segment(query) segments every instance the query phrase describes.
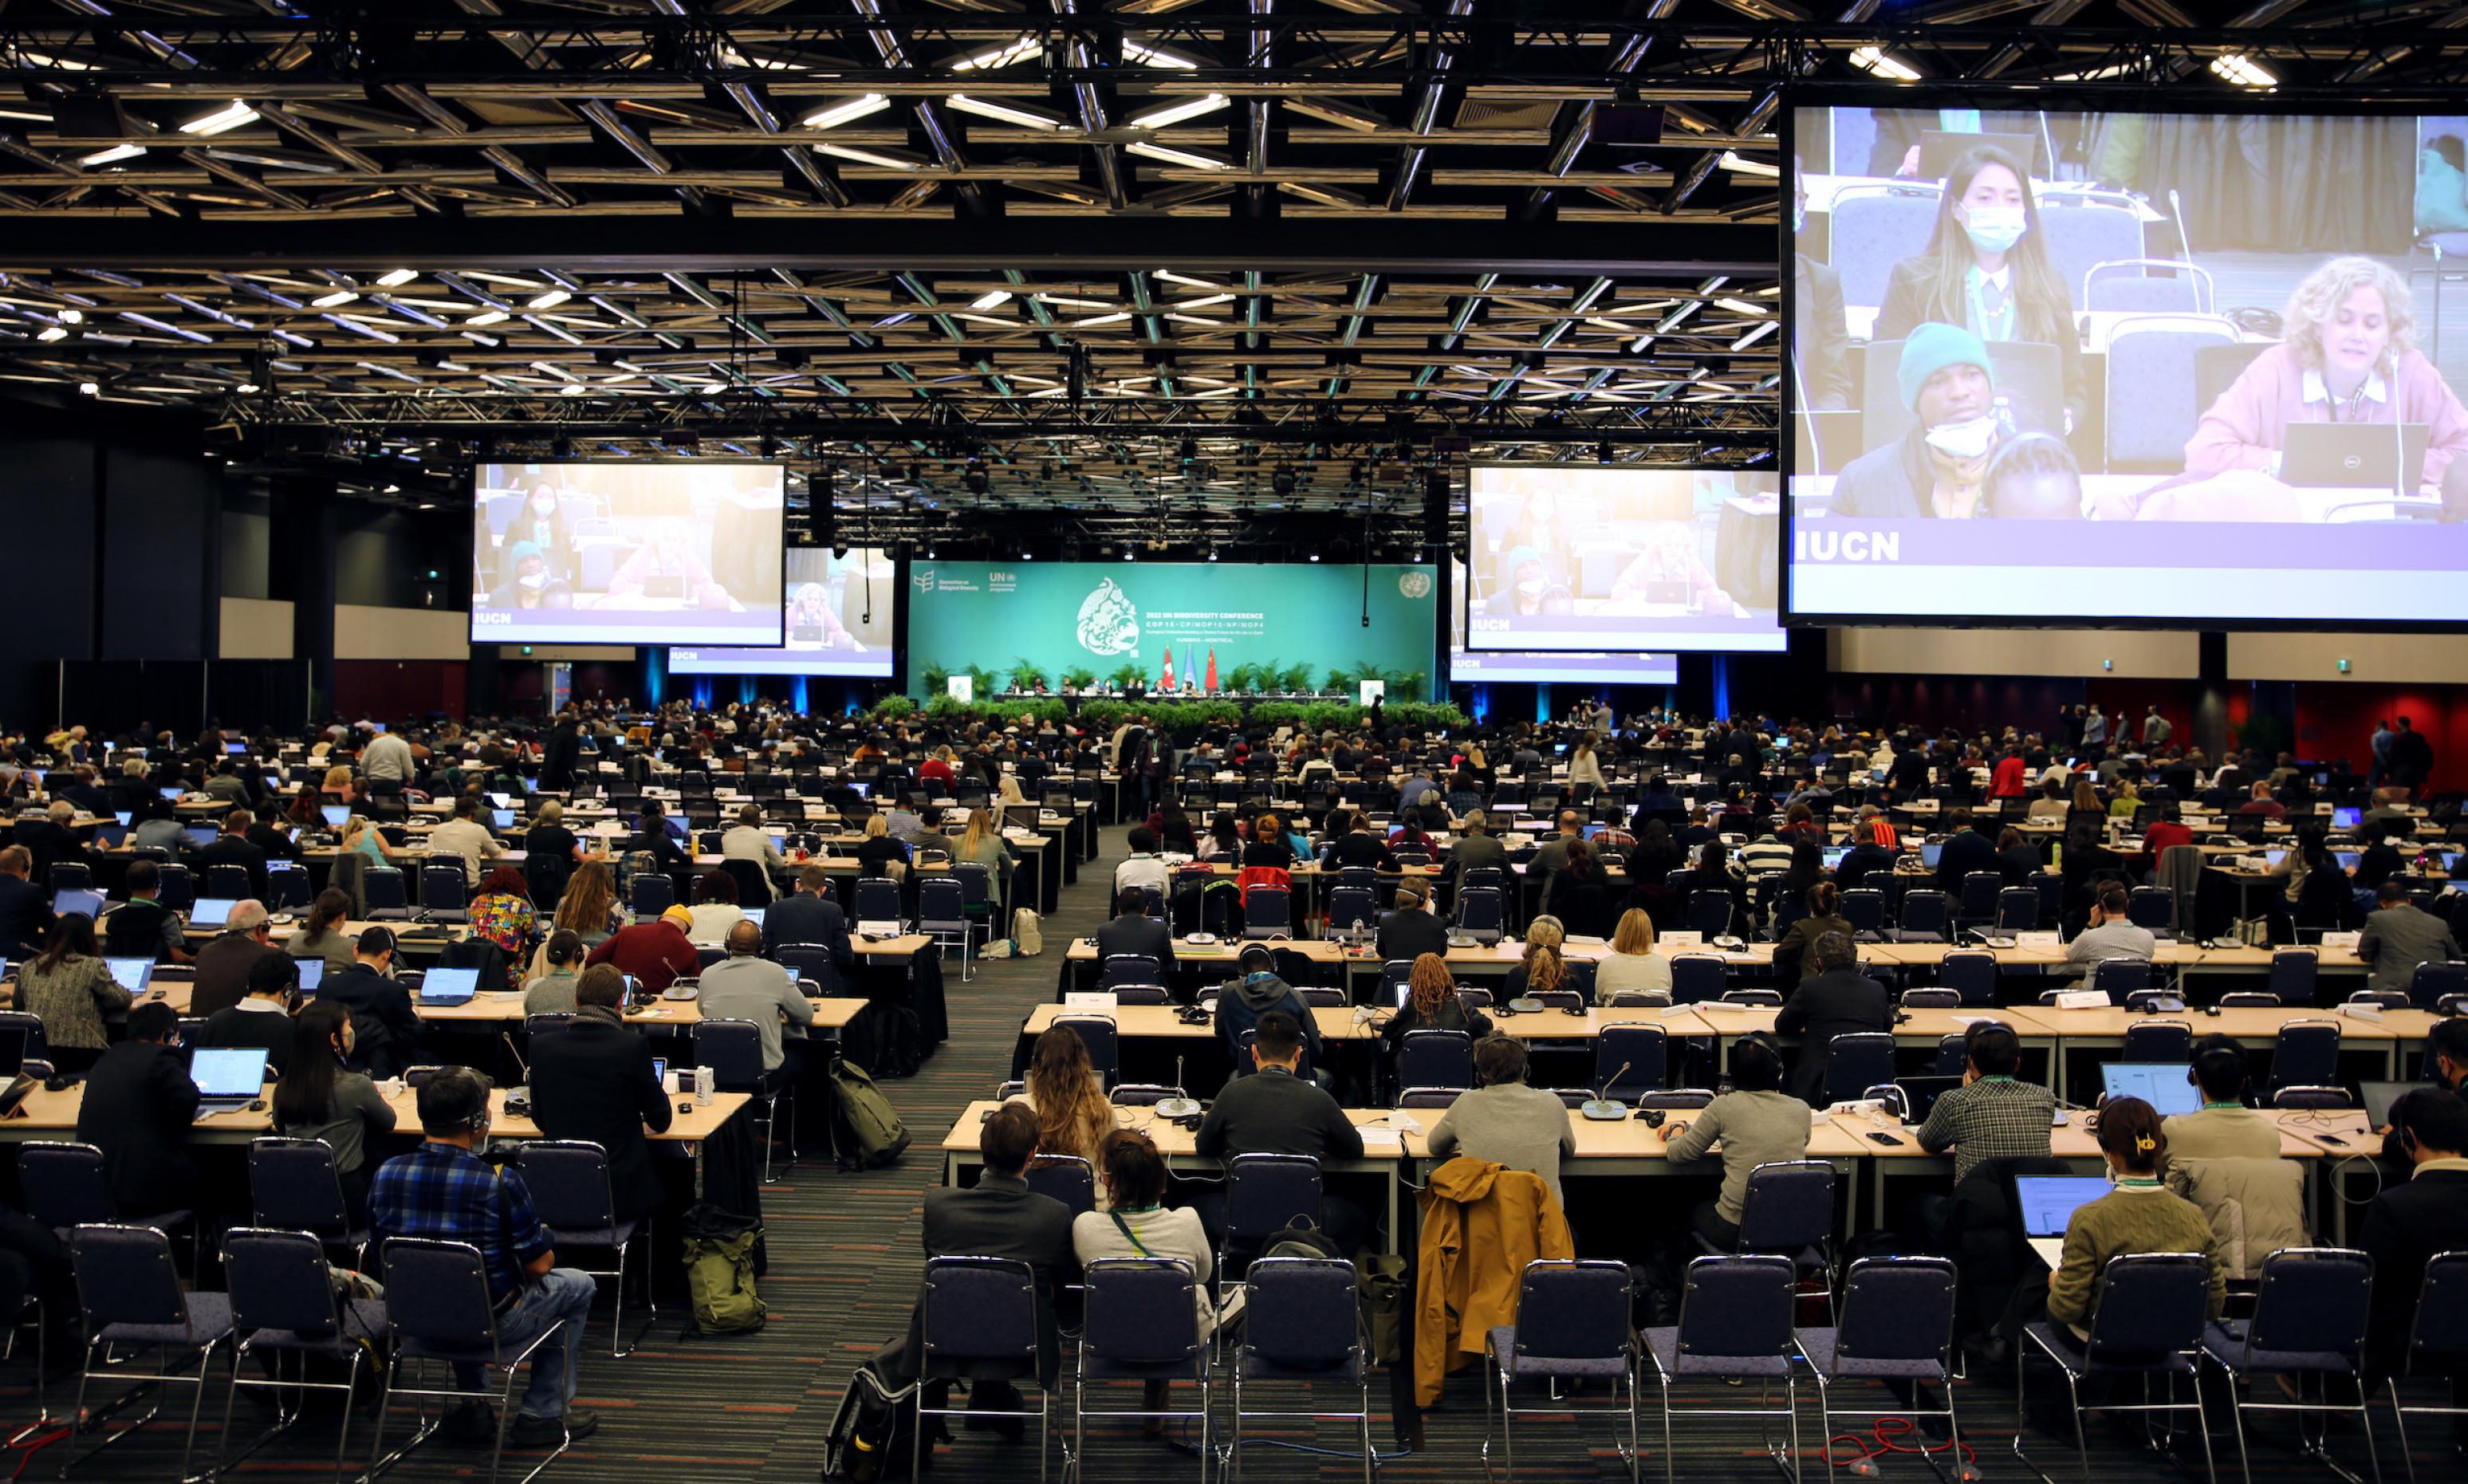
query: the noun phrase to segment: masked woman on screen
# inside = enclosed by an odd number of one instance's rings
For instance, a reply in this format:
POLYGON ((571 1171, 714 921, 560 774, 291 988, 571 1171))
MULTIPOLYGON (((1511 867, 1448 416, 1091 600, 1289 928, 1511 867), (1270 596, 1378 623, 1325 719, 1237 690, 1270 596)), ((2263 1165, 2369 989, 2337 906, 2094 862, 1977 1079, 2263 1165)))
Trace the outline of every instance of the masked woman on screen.
POLYGON ((574 543, 571 529, 561 512, 558 491, 543 480, 533 485, 518 514, 508 524, 504 543, 528 542, 540 550, 554 575, 563 577, 572 575, 574 543))
POLYGON ((1873 343, 1904 339, 1921 323, 1939 322, 1966 329, 1985 341, 2054 344, 2060 351, 2067 433, 2079 422, 2090 401, 2068 288, 2051 265, 2040 215, 2018 162, 1999 148, 1981 147, 1964 152, 1946 180, 1928 251, 1894 264, 1872 333, 1873 343))
POLYGON ((2432 430, 2420 476, 2425 484, 2437 486, 2456 456, 2468 451, 2468 413, 2434 366, 2413 345, 2413 306, 2410 289, 2398 273, 2366 257, 2339 257, 2324 263, 2296 287, 2284 314, 2285 341, 2260 353, 2203 416, 2184 452, 2189 474, 2251 468, 2278 474, 2287 426, 2295 422, 2426 425, 2432 430))
POLYGON ((731 600, 727 592, 713 578, 707 565, 693 552, 685 520, 667 516, 652 523, 647 540, 613 573, 608 589, 610 598, 665 598, 679 606, 728 607, 731 600))

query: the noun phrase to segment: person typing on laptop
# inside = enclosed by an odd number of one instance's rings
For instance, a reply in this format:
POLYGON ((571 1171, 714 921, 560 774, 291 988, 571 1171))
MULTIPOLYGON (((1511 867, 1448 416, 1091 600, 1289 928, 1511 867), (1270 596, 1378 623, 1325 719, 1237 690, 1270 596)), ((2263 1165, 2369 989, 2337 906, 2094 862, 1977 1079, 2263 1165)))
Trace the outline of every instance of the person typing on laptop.
POLYGON ((2163 1144, 2169 1158, 2206 1159, 2251 1157, 2276 1159, 2282 1143, 2276 1123, 2244 1103, 2250 1081, 2249 1058, 2239 1041, 2225 1034, 2212 1033, 2195 1042, 2187 1078, 2200 1090, 2201 1108, 2163 1119, 2163 1144))
POLYGON ((343 1005, 353 1016, 356 1037, 354 1068, 379 1080, 398 1076, 413 1062, 421 1038, 421 1026, 407 991, 394 976, 397 945, 391 928, 372 925, 358 936, 354 963, 344 970, 326 974, 316 997, 343 1005))
POLYGON ((2202 1253, 2209 1263, 2206 1314, 2215 1320, 2222 1314, 2226 1296, 2226 1271, 2210 1223, 2194 1204, 2168 1191, 2159 1176, 2167 1146, 2158 1113, 2138 1098, 2111 1099, 2101 1109, 2098 1140, 2115 1189, 2109 1195, 2077 1208, 2066 1228, 2061 1260, 2049 1281, 2048 1315, 2087 1340, 2109 1260, 2127 1253, 2202 1253))
POLYGON ((197 1171, 184 1148, 200 1102, 199 1090, 176 1053, 177 1014, 167 1002, 142 1003, 129 1013, 126 1039, 103 1054, 88 1074, 80 1106, 75 1138, 103 1152, 105 1181, 115 1204, 125 1213, 194 1209, 198 1190, 197 1171))

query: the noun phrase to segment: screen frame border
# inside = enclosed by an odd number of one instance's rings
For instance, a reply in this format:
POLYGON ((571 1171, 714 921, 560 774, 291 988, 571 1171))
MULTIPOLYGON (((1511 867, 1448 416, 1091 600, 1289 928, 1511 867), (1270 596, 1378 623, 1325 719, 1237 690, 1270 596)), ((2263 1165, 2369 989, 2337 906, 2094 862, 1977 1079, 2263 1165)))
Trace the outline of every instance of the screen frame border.
POLYGON ((861 551, 876 552, 894 565, 895 581, 892 643, 884 648, 893 668, 883 673, 788 668, 797 662, 789 657, 786 613, 791 590, 785 571, 792 551, 812 550, 830 558, 830 545, 805 546, 788 541, 784 529, 782 592, 782 641, 779 646, 743 645, 664 644, 666 673, 696 678, 746 675, 764 678, 811 678, 832 680, 898 682, 904 650, 903 635, 906 611, 906 559, 898 554, 899 543, 850 547, 851 557, 861 551), (702 651, 725 650, 778 651, 782 657, 768 663, 782 668, 749 670, 737 667, 709 667, 697 661, 695 669, 677 670, 674 662, 674 651, 680 649, 702 651))

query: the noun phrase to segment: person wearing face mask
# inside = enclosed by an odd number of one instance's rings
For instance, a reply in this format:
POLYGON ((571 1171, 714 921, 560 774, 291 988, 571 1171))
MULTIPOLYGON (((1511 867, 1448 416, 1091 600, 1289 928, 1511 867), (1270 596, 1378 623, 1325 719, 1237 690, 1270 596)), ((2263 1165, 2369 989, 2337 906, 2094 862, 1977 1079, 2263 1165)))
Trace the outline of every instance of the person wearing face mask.
POLYGON ((527 539, 512 543, 506 550, 501 570, 504 575, 489 599, 489 606, 497 609, 530 609, 543 606, 543 595, 553 580, 547 559, 541 548, 527 539))
POLYGON ((1930 321, 1963 328, 1983 341, 2054 344, 2061 354, 2065 432, 2079 424, 2090 403, 2089 384, 2080 353, 2069 291, 2051 264, 2037 209, 2021 167, 2001 149, 1984 146, 1962 154, 1948 178, 1930 242, 1925 253, 1899 262, 1892 270, 1873 331, 1873 343, 1905 339, 1930 321))
POLYGON ((1485 603, 1484 612, 1495 617, 1542 614, 1555 599, 1565 606, 1570 596, 1565 586, 1553 581, 1543 553, 1527 544, 1511 548, 1506 563, 1509 574, 1508 585, 1495 592, 1485 603))
POLYGON ((2321 264, 2296 288, 2284 314, 2287 339, 2258 354, 2203 416, 2185 451, 2188 474, 2251 468, 2278 474, 2287 426, 2295 422, 2420 424, 2431 428, 2420 475, 2425 485, 2440 486, 2456 458, 2468 450, 2468 411, 2427 357, 2413 347, 2413 300, 2402 277, 2370 258, 2342 256, 2321 264))
MULTIPOLYGON (((1842 410, 1852 407, 1852 383, 1848 362, 1849 337, 1841 281, 1835 268, 1801 252, 1794 253, 1793 354, 1796 359, 1801 411, 1842 410)), ((1808 195, 1795 157, 1794 173, 1794 240, 1804 234, 1808 195)))
POLYGON ((557 490, 545 481, 534 483, 520 511, 509 524, 504 540, 508 546, 524 541, 539 549, 555 577, 571 575, 574 544, 571 529, 561 510, 557 490))
POLYGON ((1902 400, 1918 420, 1899 440, 1851 460, 1839 475, 1833 503, 1836 514, 1888 518, 1968 518, 1980 514, 1986 471, 2000 444, 2010 436, 1993 401, 1996 386, 1986 348, 1978 335, 1954 325, 1931 322, 1915 327, 1904 341, 1897 374, 1902 400))
POLYGON ((289 1024, 290 1041, 272 1101, 274 1130, 283 1136, 324 1141, 332 1151, 346 1206, 355 1226, 367 1222, 368 1141, 393 1133, 397 1115, 373 1080, 348 1065, 355 1042, 350 1013, 342 1006, 320 999, 310 1001, 289 1024))

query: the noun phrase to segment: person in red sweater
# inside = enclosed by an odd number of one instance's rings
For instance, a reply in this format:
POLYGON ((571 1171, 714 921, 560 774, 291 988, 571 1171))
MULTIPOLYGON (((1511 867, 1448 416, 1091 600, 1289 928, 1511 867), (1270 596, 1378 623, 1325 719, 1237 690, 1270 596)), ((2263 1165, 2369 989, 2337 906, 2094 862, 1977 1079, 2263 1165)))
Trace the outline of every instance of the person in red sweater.
POLYGON ((2022 750, 2010 747, 1995 765, 1992 773, 1990 796, 1997 799, 2023 797, 2027 790, 2027 768, 2022 750))
POLYGON ((938 748, 918 766, 918 774, 921 783, 931 786, 937 796, 948 796, 955 788, 955 776, 948 746, 938 748))
POLYGON ((2177 846, 2194 844, 2193 831, 2182 823, 2178 806, 2172 803, 2163 807, 2161 818, 2147 828, 2144 837, 2144 847, 2151 859, 2152 869, 2157 870, 2167 849, 2177 846))
POLYGON ((701 964, 697 950, 686 935, 692 915, 686 907, 672 905, 656 921, 623 927, 587 955, 586 965, 611 964, 636 980, 649 994, 662 993, 679 977, 698 975, 701 964))

